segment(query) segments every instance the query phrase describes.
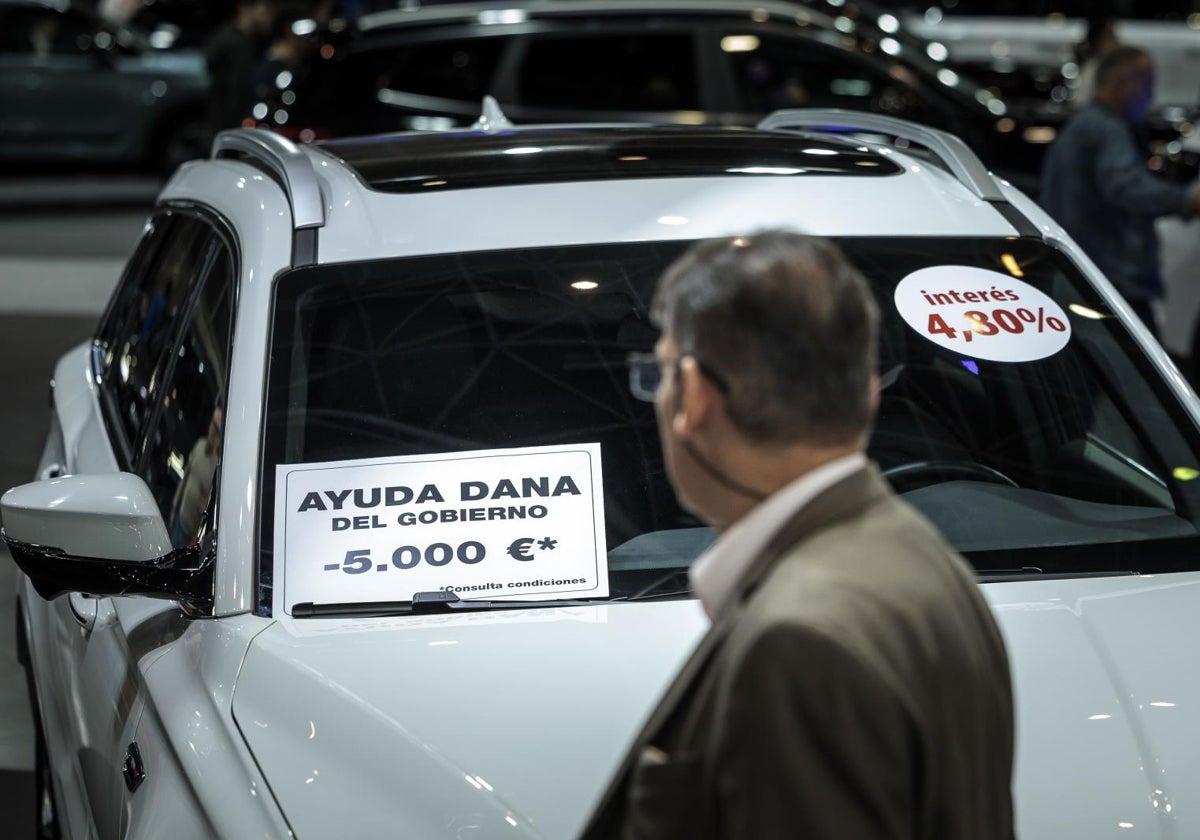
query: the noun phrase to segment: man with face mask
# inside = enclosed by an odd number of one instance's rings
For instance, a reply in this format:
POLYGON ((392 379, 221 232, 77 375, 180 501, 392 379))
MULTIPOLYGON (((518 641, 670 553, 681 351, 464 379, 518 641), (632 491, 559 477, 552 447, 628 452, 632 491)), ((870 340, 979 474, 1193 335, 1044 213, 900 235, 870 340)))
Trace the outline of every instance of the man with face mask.
POLYGON ((1200 212, 1200 187, 1175 185, 1147 171, 1146 154, 1137 139, 1154 93, 1154 66, 1149 54, 1134 46, 1119 46, 1107 53, 1096 68, 1094 100, 1069 121, 1047 155, 1042 174, 1040 204, 1055 218, 1117 288, 1151 331, 1157 334, 1151 303, 1162 296, 1163 291, 1154 218, 1172 214, 1187 216, 1200 212))

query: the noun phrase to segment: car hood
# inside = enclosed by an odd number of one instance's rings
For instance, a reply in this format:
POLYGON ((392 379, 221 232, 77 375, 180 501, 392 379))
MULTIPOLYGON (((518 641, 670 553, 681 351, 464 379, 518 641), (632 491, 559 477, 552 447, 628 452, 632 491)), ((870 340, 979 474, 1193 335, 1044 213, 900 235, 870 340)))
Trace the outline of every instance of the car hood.
MULTIPOLYGON (((298 837, 391 836, 401 824, 412 837, 568 837, 577 834, 633 737, 706 626, 697 604, 685 601, 386 619, 281 621, 254 639, 233 696, 235 718, 298 837)), ((1030 840, 1070 837, 1179 840, 1200 836, 1200 815, 1192 805, 1200 780, 1200 573, 998 583, 982 587, 1008 643, 1017 709, 1016 802, 1018 836, 1030 840)))
POLYGON ((254 639, 234 692, 233 714, 297 837, 394 836, 401 825, 406 836, 429 838, 568 837, 576 835, 653 704, 707 625, 697 601, 676 601, 373 619, 280 621, 254 639))
POLYGON ((1200 573, 1036 581, 985 585, 983 589, 1006 637, 1013 672, 1017 723, 1015 793, 1018 837, 1028 840, 1070 837, 1181 840, 1200 836, 1200 812, 1195 806, 1200 774, 1200 573))

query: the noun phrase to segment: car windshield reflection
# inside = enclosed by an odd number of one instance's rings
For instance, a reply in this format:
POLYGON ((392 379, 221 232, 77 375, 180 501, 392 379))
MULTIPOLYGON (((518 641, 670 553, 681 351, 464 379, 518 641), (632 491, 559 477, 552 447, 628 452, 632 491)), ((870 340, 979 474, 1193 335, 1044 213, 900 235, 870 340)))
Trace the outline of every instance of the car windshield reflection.
MULTIPOLYGON (((589 443, 600 445, 609 599, 686 593, 686 567, 713 541, 713 532, 680 507, 670 486, 660 451, 653 405, 631 388, 630 359, 651 351, 657 335, 647 313, 657 278, 688 242, 639 242, 451 255, 300 269, 279 278, 276 291, 264 454, 259 609, 270 610, 277 466, 589 443)), ((839 244, 871 282, 883 314, 880 342, 881 401, 868 452, 899 492, 928 517, 980 570, 1055 574, 1195 568, 1200 459, 1193 427, 1127 330, 1065 258, 1043 242, 1011 239, 915 238, 839 238, 839 244), (974 293, 933 287, 949 267, 953 276, 989 279, 974 293)))

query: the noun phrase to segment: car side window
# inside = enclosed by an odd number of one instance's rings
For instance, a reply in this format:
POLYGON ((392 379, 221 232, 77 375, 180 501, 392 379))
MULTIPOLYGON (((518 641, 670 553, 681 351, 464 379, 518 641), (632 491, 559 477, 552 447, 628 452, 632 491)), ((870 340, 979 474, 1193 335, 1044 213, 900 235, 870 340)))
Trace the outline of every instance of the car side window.
POLYGON ((233 262, 228 248, 220 244, 210 266, 179 342, 174 346, 158 400, 158 410, 148 438, 141 474, 158 502, 175 548, 195 543, 207 518, 224 432, 224 397, 228 380, 229 352, 233 315, 233 262))
POLYGON ((479 100, 487 93, 508 38, 491 37, 415 44, 391 50, 378 50, 369 54, 379 88, 459 100, 479 100))
POLYGON ((748 113, 768 113, 781 108, 808 107, 828 107, 872 111, 937 124, 943 122, 917 93, 915 76, 905 66, 896 63, 889 71, 832 47, 809 40, 730 30, 719 36, 721 51, 732 68, 741 110, 748 113))
POLYGON ((663 111, 700 109, 700 103, 693 36, 686 32, 672 33, 601 33, 585 35, 541 35, 530 43, 519 74, 519 102, 525 106, 622 111, 663 111))
POLYGON ((122 437, 119 445, 131 467, 141 449, 150 408, 155 402, 163 368, 177 335, 177 331, 196 281, 209 264, 218 241, 215 232, 202 220, 177 214, 159 216, 116 295, 99 337, 104 353, 99 372, 112 432, 122 437))

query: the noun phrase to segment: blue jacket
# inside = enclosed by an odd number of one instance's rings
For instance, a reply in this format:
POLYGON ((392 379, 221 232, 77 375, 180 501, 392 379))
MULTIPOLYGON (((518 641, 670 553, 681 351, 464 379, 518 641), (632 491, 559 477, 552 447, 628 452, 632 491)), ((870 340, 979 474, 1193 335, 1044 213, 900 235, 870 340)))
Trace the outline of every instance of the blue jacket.
POLYGON ((1069 120, 1048 153, 1043 168, 1039 203, 1060 224, 1128 300, 1148 300, 1162 295, 1157 238, 1153 222, 1156 217, 1172 214, 1189 215, 1187 189, 1156 176, 1146 169, 1144 151, 1140 149, 1129 123, 1120 114, 1094 101, 1069 120))

